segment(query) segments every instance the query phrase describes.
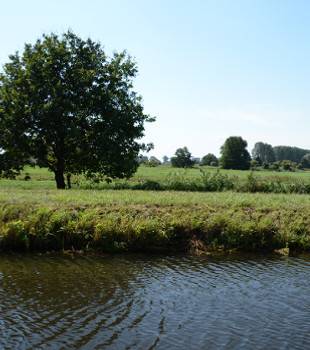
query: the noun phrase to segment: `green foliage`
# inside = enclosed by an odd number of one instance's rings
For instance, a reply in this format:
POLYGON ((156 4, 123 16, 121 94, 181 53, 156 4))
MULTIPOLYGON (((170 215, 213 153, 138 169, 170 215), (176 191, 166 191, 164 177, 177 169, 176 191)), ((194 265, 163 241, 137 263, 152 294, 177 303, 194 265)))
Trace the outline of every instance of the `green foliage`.
POLYGON ((280 162, 275 162, 269 165, 269 169, 273 171, 280 171, 281 169, 281 167, 280 162))
POLYGON ((154 191, 163 190, 163 188, 161 184, 156 181, 148 180, 147 180, 133 186, 132 189, 137 190, 149 190, 154 191))
POLYGON ((176 149, 175 156, 171 158, 171 163, 173 167, 186 168, 192 167, 194 164, 194 160, 193 162, 191 154, 187 148, 187 147, 176 149))
MULTIPOLYGON (((130 190, 187 191, 203 192, 210 191, 225 191, 229 190, 241 192, 245 192, 252 191, 251 187, 247 186, 250 171, 236 170, 215 169, 211 167, 197 167, 182 169, 173 168, 167 165, 162 165, 155 167, 149 167, 144 165, 139 167, 137 173, 131 179, 118 179, 106 182, 102 176, 96 177, 87 177, 80 175, 72 175, 72 182, 73 189, 114 190, 122 190, 126 189, 130 190), (222 181, 228 185, 222 187, 214 184, 222 181), (206 173, 206 180, 203 179, 203 173, 206 173)), ((283 193, 310 193, 310 172, 304 170, 284 171, 280 164, 282 163, 272 163, 277 166, 278 172, 269 170, 265 171, 261 168, 250 176, 255 175, 258 186, 254 192, 283 193)), ((34 191, 38 190, 47 191, 54 187, 53 176, 47 169, 27 167, 23 173, 14 180, 0 180, 0 188, 7 190, 11 189, 16 191, 22 189, 34 191), (31 179, 27 181, 23 180, 28 173, 31 179)), ((15 198, 15 194, 12 194, 12 198, 15 198)))
POLYGON ((137 73, 137 65, 125 52, 115 53, 112 57, 108 57, 100 45, 89 39, 85 41, 69 31, 60 37, 54 34, 44 36, 33 44, 26 44, 23 53, 11 55, 9 63, 4 65, 4 70, 0 77, 0 127, 1 131, 0 148, 0 174, 13 176, 34 158, 37 165, 48 168, 55 173, 55 178, 58 188, 65 188, 64 173, 89 174, 99 173, 112 178, 130 177, 136 169, 138 152, 148 147, 137 142, 144 134, 144 123, 153 119, 144 114, 141 99, 133 90, 133 79, 137 73))
POLYGON ((227 139, 224 144, 221 148, 221 160, 220 158, 221 166, 225 169, 233 169, 246 170, 250 168, 250 162, 251 158, 246 148, 248 143, 240 137, 232 136, 227 139))
POLYGON ((137 159, 137 160, 139 164, 139 165, 148 163, 148 159, 149 160, 147 156, 143 155, 139 155, 137 159))
POLYGON ((252 159, 250 163, 250 169, 253 170, 258 170, 260 164, 258 163, 260 162, 254 159, 252 159))
POLYGON ((162 188, 167 189, 165 190, 182 191, 198 191, 202 189, 201 185, 198 180, 189 176, 188 175, 188 169, 187 169, 183 171, 173 172, 169 173, 164 182, 162 188))
POLYGON ((203 157, 200 163, 200 165, 207 166, 218 166, 218 161, 217 157, 213 154, 211 153, 209 153, 203 157))
POLYGON ((254 146, 253 150, 252 151, 252 158, 260 163, 272 163, 276 160, 275 157, 274 151, 271 145, 266 143, 261 142, 257 142, 254 146))
POLYGON ((294 162, 289 160, 284 160, 280 162, 280 167, 285 171, 295 171, 297 167, 297 163, 294 162))
POLYGON ((269 169, 270 169, 270 164, 265 162, 262 164, 262 168, 266 170, 269 169))
POLYGON ((161 164, 160 160, 153 156, 151 156, 148 160, 148 161, 144 163, 146 166, 153 167, 157 167, 157 166, 161 165, 161 164))
POLYGON ((207 172, 201 169, 200 168, 201 174, 201 180, 203 184, 203 190, 206 191, 217 191, 232 190, 234 187, 234 178, 231 177, 226 174, 222 174, 218 169, 216 172, 207 172))
POLYGON ((272 163, 269 167, 269 169, 277 171, 286 171, 293 172, 297 170, 298 166, 298 164, 289 160, 281 160, 283 161, 279 161, 272 163))
POLYGON ((278 161, 289 160, 296 163, 300 163, 303 156, 310 152, 310 150, 302 149, 297 147, 285 146, 275 146, 273 148, 275 156, 275 160, 278 161))
POLYGON ((301 160, 300 164, 302 168, 306 169, 310 169, 310 153, 307 153, 306 156, 305 154, 301 160))
POLYGON ((218 249, 235 249, 247 251, 271 250, 288 247, 293 250, 310 250, 310 211, 309 202, 306 197, 289 195, 266 195, 227 193, 208 194, 208 195, 185 193, 181 196, 170 193, 147 194, 136 192, 129 200, 128 193, 91 191, 87 195, 79 191, 60 194, 53 191, 49 194, 56 196, 46 204, 46 194, 36 193, 38 202, 34 202, 32 191, 27 198, 17 198, 14 204, 0 199, 0 250, 38 251, 63 250, 98 250, 103 252, 150 251, 156 252, 171 251, 188 251, 192 242, 197 239, 203 242, 207 250, 218 249))
POLYGON ((162 160, 163 158, 162 163, 164 164, 168 164, 169 162, 169 157, 165 155, 166 156, 163 156, 162 160))

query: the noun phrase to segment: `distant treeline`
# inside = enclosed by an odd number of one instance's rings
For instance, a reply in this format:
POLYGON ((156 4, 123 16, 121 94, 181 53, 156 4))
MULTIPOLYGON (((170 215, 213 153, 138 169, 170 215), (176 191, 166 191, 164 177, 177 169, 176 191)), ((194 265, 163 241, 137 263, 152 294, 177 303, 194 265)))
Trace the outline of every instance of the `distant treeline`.
POLYGON ((261 142, 257 142, 254 147, 252 151, 252 166, 255 161, 258 165, 262 165, 266 168, 272 164, 271 168, 279 167, 282 165, 289 170, 289 168, 310 168, 310 150, 289 146, 277 146, 273 147, 269 144, 261 142))
POLYGON ((306 154, 310 154, 310 150, 300 148, 296 147, 286 146, 275 146, 273 148, 275 159, 276 161, 289 160, 298 163, 300 163, 302 159, 306 154))
POLYGON ((252 151, 252 155, 253 159, 261 161, 263 163, 272 163, 278 161, 288 160, 296 163, 300 163, 302 159, 305 155, 310 153, 310 150, 289 146, 277 146, 273 147, 269 144, 261 142, 257 142, 254 147, 252 151))
POLYGON ((247 149, 247 142, 239 136, 232 136, 227 138, 220 151, 221 155, 218 159, 214 154, 209 153, 200 159, 192 156, 187 147, 177 149, 174 156, 169 159, 167 156, 164 156, 162 162, 154 157, 141 156, 139 162, 149 166, 156 166, 162 164, 172 163, 170 164, 175 167, 191 167, 195 164, 214 166, 220 166, 225 169, 237 169, 241 170, 254 169, 261 166, 265 169, 281 170, 280 169, 286 170, 310 168, 310 150, 289 146, 273 146, 267 143, 261 142, 256 143, 250 155, 247 149))

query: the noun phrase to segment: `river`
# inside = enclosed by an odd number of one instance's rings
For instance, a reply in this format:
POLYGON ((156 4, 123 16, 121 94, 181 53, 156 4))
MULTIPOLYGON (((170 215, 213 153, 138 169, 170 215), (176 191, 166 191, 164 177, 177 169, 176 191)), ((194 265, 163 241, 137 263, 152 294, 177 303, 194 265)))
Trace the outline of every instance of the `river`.
POLYGON ((178 349, 310 349, 310 257, 238 256, 215 258, 205 257, 128 255, 75 257, 54 255, 0 255, 0 349, 178 349))

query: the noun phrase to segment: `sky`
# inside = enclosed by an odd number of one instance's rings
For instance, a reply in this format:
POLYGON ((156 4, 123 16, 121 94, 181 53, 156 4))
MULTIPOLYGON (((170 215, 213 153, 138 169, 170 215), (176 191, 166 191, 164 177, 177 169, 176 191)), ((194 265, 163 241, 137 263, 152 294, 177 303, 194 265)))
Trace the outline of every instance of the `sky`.
POLYGON ((8 61, 8 55, 22 50, 25 42, 33 42, 44 33, 54 32, 60 34, 70 29, 81 37, 100 41, 108 54, 125 49, 136 60, 139 72, 134 84, 135 90, 142 95, 146 113, 156 117, 156 122, 146 125, 144 142, 153 142, 155 147, 149 154, 160 158, 165 155, 172 156, 177 148, 187 146, 194 157, 200 157, 210 152, 219 155, 220 147, 228 136, 242 136, 248 143, 250 151, 257 140, 275 145, 290 145, 310 149, 310 1, 306 0, 131 0, 49 0, 0 0, 0 66, 8 61))

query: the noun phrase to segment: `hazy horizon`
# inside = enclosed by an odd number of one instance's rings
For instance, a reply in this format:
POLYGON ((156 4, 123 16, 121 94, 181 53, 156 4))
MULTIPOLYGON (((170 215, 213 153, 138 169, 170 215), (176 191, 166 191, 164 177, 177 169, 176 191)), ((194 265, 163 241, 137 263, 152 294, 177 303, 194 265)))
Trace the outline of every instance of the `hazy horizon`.
POLYGON ((33 42, 44 33, 55 32, 59 34, 70 29, 83 38, 89 37, 103 44, 108 54, 126 49, 137 61, 139 74, 135 82, 135 90, 142 95, 146 113, 157 117, 156 122, 146 126, 145 142, 153 142, 156 148, 148 154, 161 158, 165 155, 172 156, 177 148, 187 146, 195 158, 210 152, 219 155, 220 147, 228 136, 241 136, 248 141, 250 152, 255 142, 262 141, 275 145, 288 145, 309 149, 310 101, 308 96, 310 71, 310 40, 310 2, 302 0, 293 1, 283 0, 190 1, 159 1, 152 3, 140 0, 126 1, 63 1, 58 0, 43 4, 37 0, 24 2, 13 1, 2 3, 2 11, 0 15, 1 43, 0 62, 1 66, 8 61, 8 56, 17 50, 21 51, 25 42, 33 42))

